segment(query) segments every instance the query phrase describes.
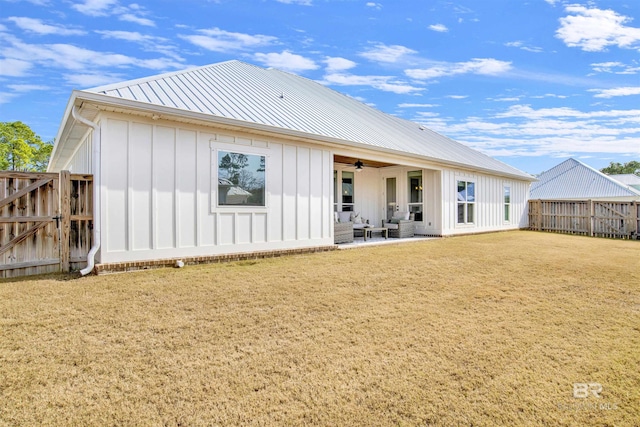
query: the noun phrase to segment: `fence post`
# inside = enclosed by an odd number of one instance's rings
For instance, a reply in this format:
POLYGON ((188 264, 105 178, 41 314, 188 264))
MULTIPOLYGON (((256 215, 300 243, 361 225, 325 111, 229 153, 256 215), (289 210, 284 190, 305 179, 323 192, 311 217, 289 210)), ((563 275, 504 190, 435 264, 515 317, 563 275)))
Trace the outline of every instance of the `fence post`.
POLYGON ((632 227, 630 234, 634 234, 636 239, 640 239, 640 202, 635 201, 637 202, 633 202, 631 211, 632 227))
POLYGON ((588 207, 589 211, 588 218, 588 236, 593 237, 593 232, 595 217, 594 219, 595 214, 594 209, 594 205, 593 200, 588 200, 588 207))
POLYGON ((70 171, 61 171, 59 180, 60 194, 60 208, 61 224, 60 243, 61 247, 60 256, 60 263, 62 272, 70 272, 70 234, 71 212, 71 188, 70 171))
POLYGON ((542 231, 544 230, 543 223, 543 203, 541 199, 537 200, 537 223, 538 231, 542 231))

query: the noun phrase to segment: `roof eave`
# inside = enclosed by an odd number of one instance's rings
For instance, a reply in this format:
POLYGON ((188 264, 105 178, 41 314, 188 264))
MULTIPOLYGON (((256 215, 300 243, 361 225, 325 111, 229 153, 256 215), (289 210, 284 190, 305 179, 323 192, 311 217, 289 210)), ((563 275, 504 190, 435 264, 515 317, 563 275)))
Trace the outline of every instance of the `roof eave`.
MULTIPOLYGON (((71 112, 74 105, 80 105, 84 102, 94 103, 105 107, 120 108, 135 111, 141 111, 151 116, 157 115, 163 118, 181 118, 200 122, 204 124, 212 124, 235 130, 249 131, 263 135, 283 137, 292 140, 321 143, 341 147, 348 146, 354 148, 374 151, 402 156, 410 155, 412 157, 446 166, 459 168, 531 182, 536 181, 536 178, 525 173, 521 174, 514 174, 447 160, 375 146, 355 141, 346 140, 322 135, 312 134, 306 132, 217 116, 211 114, 189 111, 176 108, 127 99, 117 98, 103 94, 84 91, 74 91, 68 104, 62 124, 66 124, 71 117, 71 112)), ((65 133, 61 126, 57 141, 61 141, 65 133)))

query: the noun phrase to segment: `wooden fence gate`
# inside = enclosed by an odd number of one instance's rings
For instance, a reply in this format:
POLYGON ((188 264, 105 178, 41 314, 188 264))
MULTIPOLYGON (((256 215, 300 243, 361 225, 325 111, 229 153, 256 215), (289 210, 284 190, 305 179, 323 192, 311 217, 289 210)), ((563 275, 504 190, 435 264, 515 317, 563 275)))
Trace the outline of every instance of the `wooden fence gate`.
POLYGON ((543 200, 529 200, 529 229, 539 231, 548 231, 610 238, 637 239, 640 231, 640 202, 635 201, 619 202, 587 200, 583 201, 543 200))
POLYGON ((38 173, 0 172, 0 278, 4 278, 62 271, 66 272, 86 266, 86 256, 91 246, 93 179, 91 175, 70 174, 67 170, 59 173, 38 173))

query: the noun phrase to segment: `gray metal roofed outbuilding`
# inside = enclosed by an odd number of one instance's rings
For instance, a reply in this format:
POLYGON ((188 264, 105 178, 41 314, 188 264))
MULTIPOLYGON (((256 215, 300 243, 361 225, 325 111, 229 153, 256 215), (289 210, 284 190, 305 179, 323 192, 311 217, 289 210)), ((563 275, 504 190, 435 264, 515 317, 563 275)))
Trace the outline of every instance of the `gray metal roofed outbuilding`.
POLYGON ((640 200, 640 192, 628 186, 577 160, 570 158, 538 176, 538 181, 531 184, 530 199, 555 200, 582 200, 595 199, 600 200, 604 199, 611 200, 640 200))

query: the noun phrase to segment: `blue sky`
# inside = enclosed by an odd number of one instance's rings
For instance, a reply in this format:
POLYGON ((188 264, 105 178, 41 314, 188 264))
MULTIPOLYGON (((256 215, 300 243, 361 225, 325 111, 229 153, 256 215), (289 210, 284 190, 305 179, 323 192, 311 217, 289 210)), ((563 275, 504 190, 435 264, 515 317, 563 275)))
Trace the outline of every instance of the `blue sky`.
POLYGON ((0 121, 24 121, 46 140, 54 139, 71 91, 234 59, 284 70, 318 81, 385 112, 417 122, 532 174, 545 171, 571 156, 599 169, 613 161, 622 162, 640 159, 640 2, 636 0, 594 1, 534 0, 391 1, 329 0, 161 0, 132 3, 119 0, 0 0, 0 121))

